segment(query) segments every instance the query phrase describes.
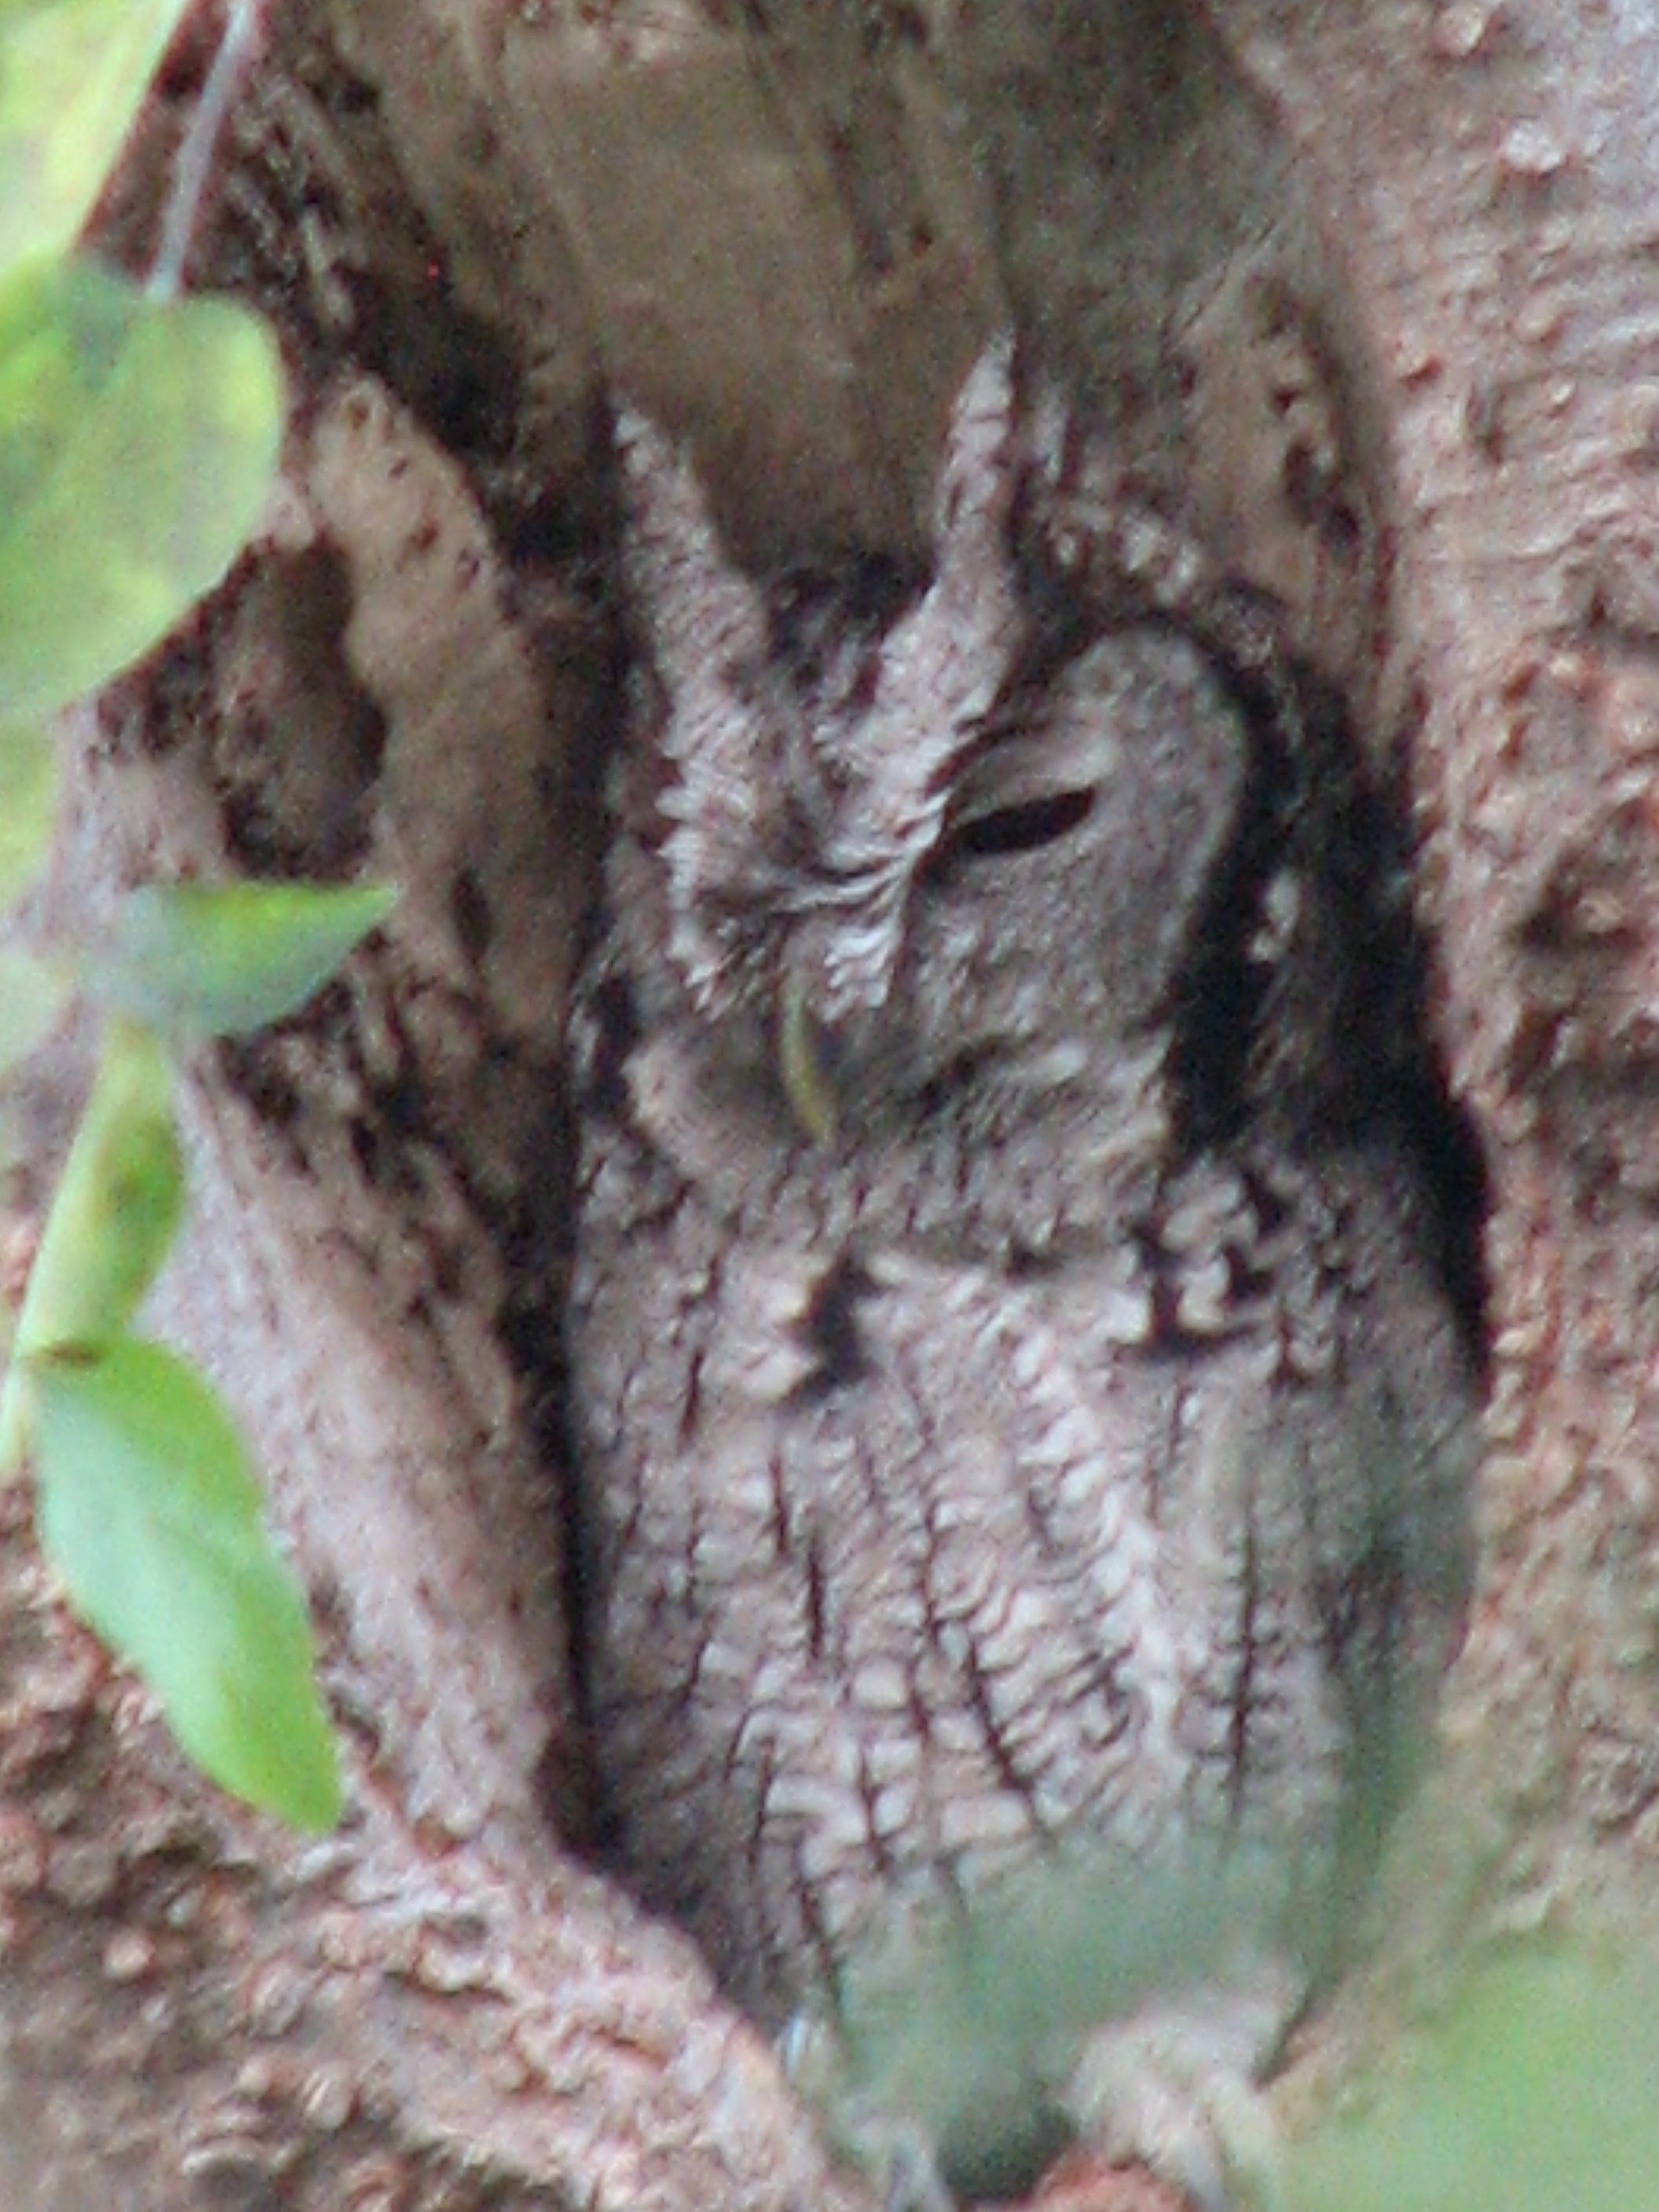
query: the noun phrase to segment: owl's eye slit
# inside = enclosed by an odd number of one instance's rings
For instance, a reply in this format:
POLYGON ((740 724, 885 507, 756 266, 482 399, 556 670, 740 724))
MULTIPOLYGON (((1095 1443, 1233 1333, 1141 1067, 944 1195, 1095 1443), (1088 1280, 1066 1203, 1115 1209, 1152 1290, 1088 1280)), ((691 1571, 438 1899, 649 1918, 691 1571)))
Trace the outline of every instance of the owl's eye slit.
POLYGON ((1036 850, 1061 840, 1087 820, 1095 807, 1096 790, 1091 787, 1067 789, 979 813, 956 824, 947 835, 942 857, 947 861, 1007 856, 1036 850))

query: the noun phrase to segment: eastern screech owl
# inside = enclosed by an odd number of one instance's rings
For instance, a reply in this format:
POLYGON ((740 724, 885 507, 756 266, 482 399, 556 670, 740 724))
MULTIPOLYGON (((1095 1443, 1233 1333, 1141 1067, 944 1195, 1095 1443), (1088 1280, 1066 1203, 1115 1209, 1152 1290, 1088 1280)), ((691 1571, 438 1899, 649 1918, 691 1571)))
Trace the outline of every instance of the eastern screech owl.
POLYGON ((1457 1633, 1467 1577, 1473 1388, 1405 1115, 1379 916, 1346 807, 1340 747, 1306 726, 1265 617, 1164 525, 1086 495, 1079 438, 1051 395, 1021 405, 1006 343, 974 369, 955 407, 938 497, 933 580, 907 600, 869 586, 759 587, 729 564, 689 468, 648 422, 625 415, 618 433, 641 666, 616 782, 606 896, 574 1025, 582 1161, 570 1352, 580 1492, 584 1683, 608 1838, 637 1890, 694 1929, 730 1990, 771 2027, 913 2006, 925 2054, 887 2043, 841 2115, 856 2142, 911 2143, 917 2202, 977 2181, 1039 2112, 1163 2167, 1206 2204, 1229 2202, 1242 2089, 1303 2002, 1457 1633))

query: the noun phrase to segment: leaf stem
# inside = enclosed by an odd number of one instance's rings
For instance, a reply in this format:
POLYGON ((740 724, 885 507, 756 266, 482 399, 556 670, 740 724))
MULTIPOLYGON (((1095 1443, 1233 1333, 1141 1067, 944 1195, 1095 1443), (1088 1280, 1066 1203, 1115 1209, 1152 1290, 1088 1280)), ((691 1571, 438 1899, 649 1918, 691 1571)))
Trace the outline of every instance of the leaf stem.
POLYGON ((170 301, 181 291, 185 262, 205 194, 212 161, 225 120, 256 52, 261 11, 259 0, 232 0, 224 35, 175 161, 172 189, 156 258, 145 289, 149 297, 159 301, 170 301))

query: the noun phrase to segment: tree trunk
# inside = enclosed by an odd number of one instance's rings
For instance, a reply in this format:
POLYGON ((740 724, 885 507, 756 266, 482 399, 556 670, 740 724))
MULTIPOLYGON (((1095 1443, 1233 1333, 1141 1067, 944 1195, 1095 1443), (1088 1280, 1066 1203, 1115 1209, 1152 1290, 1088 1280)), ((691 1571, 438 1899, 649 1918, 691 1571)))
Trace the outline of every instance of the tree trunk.
MULTIPOLYGON (((244 1414, 316 1603, 351 1778, 351 1814, 338 1838, 305 1845, 216 1799, 56 1601, 14 1493, 0 1504, 0 2188, 19 2206, 852 2207, 759 2035, 720 2003, 690 1947, 580 1863, 582 1765, 565 1680, 558 1342, 568 1221, 561 1018, 599 840, 599 775, 623 665, 603 396, 623 392, 690 441, 736 544, 755 563, 859 551, 918 562, 945 408, 983 338, 1012 319, 1087 403, 1133 480, 1285 602, 1301 645, 1349 695, 1376 768, 1413 809, 1439 1045, 1487 1158, 1491 1383, 1480 1591, 1450 1698, 1445 1772, 1397 1856, 1401 1959, 1568 1901, 1645 1911, 1659 1830, 1659 1721, 1651 1620, 1659 1498, 1659 878, 1653 758, 1659 720, 1659 382, 1643 365, 1659 334, 1659 25, 1552 0, 984 0, 959 10, 795 4, 582 9, 295 0, 275 23, 194 278, 256 299, 283 331, 295 402, 281 489, 252 554, 157 663, 106 696, 88 732, 57 893, 66 909, 136 871, 395 876, 406 895, 392 927, 311 1010, 273 1035, 201 1058, 188 1093, 198 1206, 157 1318, 207 1362, 244 1414)), ((104 220, 107 244, 139 256, 203 53, 178 54, 104 220)))

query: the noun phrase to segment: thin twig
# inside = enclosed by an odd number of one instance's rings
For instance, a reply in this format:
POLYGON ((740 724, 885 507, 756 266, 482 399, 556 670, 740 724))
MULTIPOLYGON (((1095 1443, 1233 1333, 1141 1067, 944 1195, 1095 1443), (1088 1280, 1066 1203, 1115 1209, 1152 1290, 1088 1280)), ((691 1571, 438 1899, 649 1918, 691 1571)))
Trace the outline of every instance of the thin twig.
POLYGON ((206 190, 211 164, 223 123, 256 51, 261 12, 259 0, 232 0, 223 38, 174 163, 172 190, 156 258, 146 287, 149 297, 161 301, 175 297, 182 288, 184 266, 206 190))

